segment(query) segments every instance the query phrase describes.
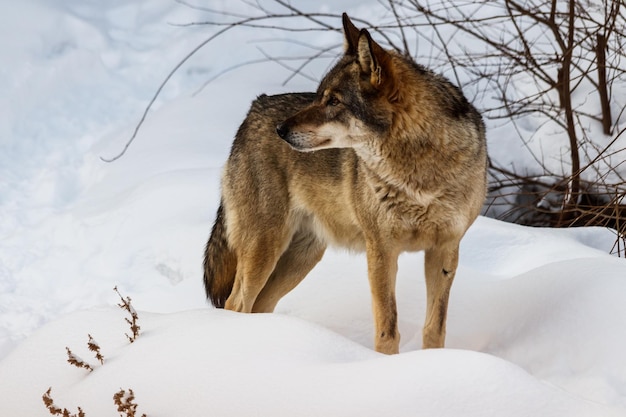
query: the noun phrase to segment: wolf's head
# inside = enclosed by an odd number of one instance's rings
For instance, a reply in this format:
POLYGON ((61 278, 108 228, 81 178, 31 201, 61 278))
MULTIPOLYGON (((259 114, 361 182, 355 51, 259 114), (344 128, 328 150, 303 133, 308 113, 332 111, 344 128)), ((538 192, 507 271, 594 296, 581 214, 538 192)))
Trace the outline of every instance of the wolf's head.
POLYGON ((386 51, 372 39, 368 31, 364 29, 359 30, 344 12, 343 23, 345 40, 344 45, 344 56, 326 75, 318 87, 316 100, 311 104, 276 127, 278 135, 296 149, 302 151, 311 151, 325 148, 360 147, 377 138, 381 138, 390 128, 394 110, 394 102, 398 101, 399 93, 396 72, 402 71, 394 65, 392 54, 386 51))

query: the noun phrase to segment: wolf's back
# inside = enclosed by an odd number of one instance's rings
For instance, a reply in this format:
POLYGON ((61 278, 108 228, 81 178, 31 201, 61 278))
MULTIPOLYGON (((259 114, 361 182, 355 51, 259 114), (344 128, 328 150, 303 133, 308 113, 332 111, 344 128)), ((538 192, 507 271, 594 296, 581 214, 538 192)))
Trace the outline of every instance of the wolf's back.
POLYGON ((209 239, 206 246, 204 264, 204 282, 206 294, 216 308, 224 308, 225 303, 232 290, 236 272, 237 263, 235 253, 230 249, 227 238, 223 204, 220 204, 215 222, 209 239))

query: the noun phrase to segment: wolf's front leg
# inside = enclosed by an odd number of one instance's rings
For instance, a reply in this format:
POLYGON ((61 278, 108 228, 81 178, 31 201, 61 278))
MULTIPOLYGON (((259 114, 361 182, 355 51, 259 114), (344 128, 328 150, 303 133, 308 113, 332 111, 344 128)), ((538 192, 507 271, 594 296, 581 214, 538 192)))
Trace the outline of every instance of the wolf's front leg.
POLYGON ((425 275, 427 295, 427 305, 426 318, 423 331, 423 348, 440 348, 444 347, 447 315, 449 295, 458 264, 458 251, 459 245, 458 241, 454 241, 439 245, 426 251, 425 256, 425 275))
POLYGON ((397 268, 397 262, 398 254, 390 252, 382 248, 376 243, 367 242, 367 251, 368 275, 372 297, 372 303, 375 327, 375 350, 382 353, 390 354, 394 354, 399 352, 400 335, 398 330, 397 321, 397 314, 395 292, 395 287, 397 268))

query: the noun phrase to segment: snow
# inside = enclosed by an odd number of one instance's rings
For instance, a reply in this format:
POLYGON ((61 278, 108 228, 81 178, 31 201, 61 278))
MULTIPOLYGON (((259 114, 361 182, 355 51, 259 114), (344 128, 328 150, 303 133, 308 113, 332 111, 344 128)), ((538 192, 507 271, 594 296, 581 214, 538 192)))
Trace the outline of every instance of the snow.
MULTIPOLYGON (((174 65, 216 29, 173 25, 203 19, 203 12, 169 0, 27 2, 0 3, 0 90, 0 372, 0 416, 46 416, 42 396, 50 386, 55 405, 75 412, 80 405, 88 417, 116 415, 112 396, 121 389, 133 389, 139 412, 154 416, 296 416, 416 416, 626 416, 626 363, 622 357, 626 342, 626 262, 609 254, 615 237, 612 231, 596 228, 561 230, 529 228, 480 217, 462 242, 460 265, 451 295, 446 350, 420 350, 425 301, 422 254, 404 254, 399 261, 398 300, 402 353, 390 357, 374 352, 369 291, 364 257, 332 249, 302 284, 280 302, 276 314, 246 315, 214 309, 206 304, 201 279, 202 254, 219 200, 219 176, 234 134, 252 99, 258 94, 315 89, 315 83, 301 76, 281 85, 290 73, 272 63, 254 64, 223 74, 200 90, 202 83, 234 65, 259 57, 257 39, 275 39, 289 35, 248 30, 233 31, 208 45, 170 80, 125 157, 109 165, 99 159, 119 153, 156 88, 174 65), (137 311, 141 332, 133 344, 124 335, 130 332, 115 286, 137 311), (66 347, 93 367, 93 372, 68 365, 66 347), (88 334, 98 341, 105 362, 101 365, 87 348, 88 334)), ((310 2, 308 10, 343 11, 373 20, 382 13, 378 2, 310 2)), ((342 43, 338 33, 303 34, 328 45, 342 43)), ((307 69, 310 76, 319 77, 328 62, 307 69)), ((508 153, 492 141, 497 155, 508 153)), ((214 0, 211 6, 224 7, 225 2, 214 0)))

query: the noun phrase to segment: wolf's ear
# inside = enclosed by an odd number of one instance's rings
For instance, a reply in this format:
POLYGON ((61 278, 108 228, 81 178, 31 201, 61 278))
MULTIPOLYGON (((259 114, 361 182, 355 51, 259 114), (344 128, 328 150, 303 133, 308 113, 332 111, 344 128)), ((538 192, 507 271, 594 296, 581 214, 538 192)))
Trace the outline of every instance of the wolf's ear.
POLYGON ((350 55, 356 55, 357 51, 358 43, 360 32, 358 28, 354 25, 346 13, 345 12, 342 14, 342 18, 344 33, 344 50, 345 54, 350 55))
POLYGON ((391 74, 388 68, 390 57, 389 53, 387 52, 371 38, 371 36, 367 30, 362 29, 359 36, 358 41, 357 55, 361 70, 365 74, 369 74, 371 84, 375 87, 380 87, 383 83, 390 80, 391 74))

